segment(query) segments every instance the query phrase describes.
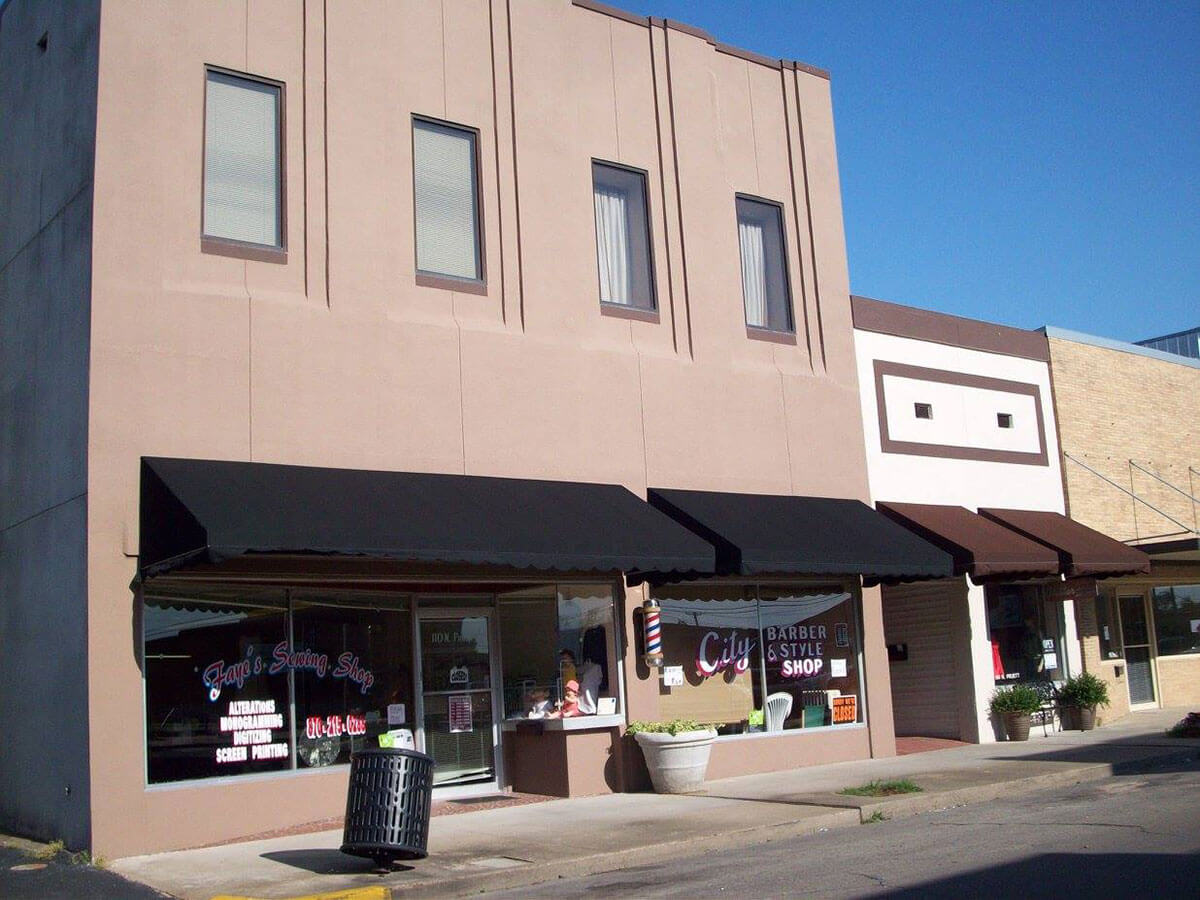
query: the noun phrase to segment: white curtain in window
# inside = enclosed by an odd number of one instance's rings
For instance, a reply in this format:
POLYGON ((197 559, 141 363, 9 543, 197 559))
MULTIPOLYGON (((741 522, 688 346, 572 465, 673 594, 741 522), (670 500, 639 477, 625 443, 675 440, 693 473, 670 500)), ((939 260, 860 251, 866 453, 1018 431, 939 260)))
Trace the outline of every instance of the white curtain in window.
POLYGON ((480 278, 478 244, 475 163, 475 135, 469 131, 417 120, 414 124, 414 179, 417 267, 419 271, 471 279, 480 278))
POLYGON ((206 88, 204 184, 204 235, 280 247, 280 172, 278 124, 279 89, 271 85, 210 71, 206 88))
POLYGON ((632 304, 630 257, 627 196, 607 186, 595 185, 594 190, 597 248, 600 282, 600 299, 605 302, 625 304, 632 304))
POLYGON ((747 325, 762 327, 768 327, 767 310, 766 268, 765 261, 763 227, 756 223, 741 221, 739 225, 743 290, 747 325))

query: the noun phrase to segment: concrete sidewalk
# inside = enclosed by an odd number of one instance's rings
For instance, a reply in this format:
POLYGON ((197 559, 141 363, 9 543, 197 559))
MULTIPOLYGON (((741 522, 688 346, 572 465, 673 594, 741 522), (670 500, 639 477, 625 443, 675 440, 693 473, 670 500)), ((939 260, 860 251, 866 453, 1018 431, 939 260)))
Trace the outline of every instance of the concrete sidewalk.
POLYGON ((281 898, 371 888, 375 896, 387 895, 458 896, 652 863, 659 860, 855 825, 879 816, 894 818, 1048 787, 1180 764, 1200 757, 1200 740, 1168 739, 1163 732, 1187 710, 1166 710, 1137 714, 1094 732, 1067 732, 1016 744, 974 745, 901 757, 857 761, 707 782, 704 791, 684 796, 630 794, 563 800, 434 818, 427 859, 382 875, 368 861, 340 854, 340 830, 116 860, 110 866, 117 873, 186 900, 208 900, 215 896, 281 898), (887 798, 853 798, 836 792, 873 780, 910 778, 923 792, 887 798))

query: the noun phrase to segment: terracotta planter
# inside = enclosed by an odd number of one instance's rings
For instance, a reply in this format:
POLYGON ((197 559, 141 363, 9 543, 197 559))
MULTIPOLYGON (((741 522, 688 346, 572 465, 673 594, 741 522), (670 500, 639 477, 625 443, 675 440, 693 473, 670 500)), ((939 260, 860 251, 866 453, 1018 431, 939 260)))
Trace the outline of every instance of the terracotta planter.
POLYGON ((1029 737, 1031 718, 1030 714, 1026 713, 1009 712, 1002 715, 1005 727, 1007 741, 1027 741, 1029 737))
POLYGON ((1095 726, 1096 711, 1095 707, 1081 707, 1077 709, 1079 725, 1079 730, 1084 731, 1094 730, 1095 726))
POLYGON ((1075 706, 1059 706, 1059 713, 1062 730, 1080 730, 1079 717, 1080 709, 1075 706))
POLYGON ((684 793, 696 790, 703 784, 712 743, 716 736, 716 730, 708 729, 671 735, 664 733, 637 733, 634 738, 642 750, 655 791, 659 793, 684 793))

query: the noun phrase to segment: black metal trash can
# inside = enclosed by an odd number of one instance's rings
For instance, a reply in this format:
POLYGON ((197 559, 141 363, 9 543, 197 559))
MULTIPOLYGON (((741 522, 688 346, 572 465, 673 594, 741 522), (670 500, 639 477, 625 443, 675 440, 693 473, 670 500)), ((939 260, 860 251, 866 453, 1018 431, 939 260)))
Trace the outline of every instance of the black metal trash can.
POLYGON ((370 858, 381 866, 387 866, 397 859, 419 859, 427 856, 434 762, 431 756, 412 750, 380 748, 357 751, 352 757, 341 851, 348 854, 370 858))

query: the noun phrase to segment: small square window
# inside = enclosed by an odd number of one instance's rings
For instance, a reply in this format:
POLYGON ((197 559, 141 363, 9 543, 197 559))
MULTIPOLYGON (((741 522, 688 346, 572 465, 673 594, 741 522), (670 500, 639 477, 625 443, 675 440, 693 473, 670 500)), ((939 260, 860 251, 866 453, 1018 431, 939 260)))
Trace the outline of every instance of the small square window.
POLYGON ((918 402, 914 404, 914 409, 915 417, 919 419, 933 419, 932 409, 932 405, 928 403, 922 403, 918 402))
POLYGON ((1013 427, 1013 418, 1012 414, 1006 413, 997 413, 997 422, 999 428, 1010 429, 1013 427))

